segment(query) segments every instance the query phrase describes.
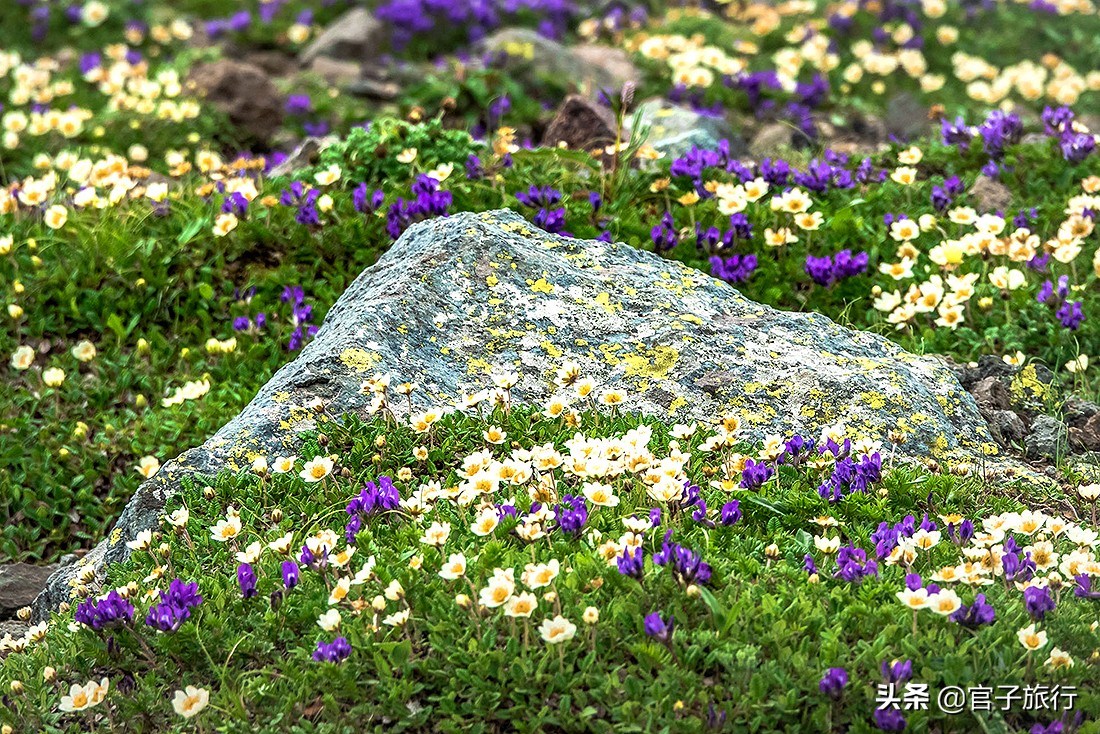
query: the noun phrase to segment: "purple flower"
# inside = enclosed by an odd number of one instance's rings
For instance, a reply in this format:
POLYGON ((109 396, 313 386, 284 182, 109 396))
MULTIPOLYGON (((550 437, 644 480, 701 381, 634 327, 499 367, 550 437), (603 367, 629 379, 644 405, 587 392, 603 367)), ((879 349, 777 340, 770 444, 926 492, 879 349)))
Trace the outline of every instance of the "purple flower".
POLYGON ((993 623, 996 616, 994 608, 986 602, 985 594, 977 594, 974 603, 968 607, 964 605, 949 616, 951 620, 965 627, 974 628, 993 623))
POLYGON ((292 560, 287 560, 282 563, 281 571, 284 587, 287 589, 291 589, 298 585, 300 578, 300 570, 297 564, 292 560))
POLYGON ((912 676, 912 661, 910 660, 889 662, 885 661, 881 664, 881 672, 884 680, 888 683, 898 684, 908 681, 912 676))
POLYGON ((839 578, 845 581, 859 583, 864 577, 873 576, 878 577, 878 566, 874 560, 868 560, 866 552, 859 548, 850 545, 839 549, 836 560, 838 569, 834 574, 834 578, 839 578))
POLYGON ((742 478, 739 486, 744 489, 756 491, 774 475, 774 469, 764 462, 755 462, 751 459, 747 459, 742 474, 742 478))
POLYGON ((662 643, 667 644, 671 641, 671 637, 674 624, 674 619, 670 616, 667 624, 658 612, 653 612, 644 618, 644 628, 645 632, 648 636, 653 637, 662 643))
POLYGON ((89 626, 96 630, 126 626, 132 622, 134 614, 134 607, 129 601, 121 597, 117 591, 112 590, 105 598, 98 600, 86 600, 79 604, 74 615, 75 621, 89 626))
POLYGON ((902 731, 906 728, 907 723, 899 710, 895 708, 879 708, 874 711, 873 715, 875 726, 880 730, 886 732, 898 732, 902 731))
POLYGON ((308 114, 312 109, 312 102, 310 96, 305 94, 294 94, 288 96, 285 105, 285 110, 287 114, 296 116, 308 114))
POLYGON ((351 647, 346 638, 342 637, 338 637, 330 643, 326 643, 319 641, 312 657, 314 661, 323 662, 339 663, 348 658, 351 653, 351 647))
POLYGON ((253 568, 250 563, 241 563, 238 568, 237 573, 237 577, 243 598, 247 599, 259 595, 256 588, 257 582, 257 577, 253 568))
POLYGON ((1030 616, 1036 621, 1042 621, 1046 613, 1055 609, 1055 600, 1050 596, 1049 589, 1045 587, 1030 586, 1024 590, 1024 597, 1025 607, 1030 616))
POLYGON ((750 254, 746 255, 733 255, 728 258, 724 259, 717 255, 713 256, 709 259, 712 276, 732 284, 737 284, 747 281, 757 268, 758 261, 756 255, 750 254))
POLYGON ((836 667, 829 668, 819 682, 819 690, 834 700, 838 700, 848 682, 848 676, 846 672, 843 668, 836 667))
POLYGON ((181 624, 190 617, 190 610, 202 603, 203 599, 198 593, 198 586, 196 582, 186 584, 177 578, 172 581, 167 592, 161 591, 160 595, 161 601, 151 608, 145 620, 146 625, 163 632, 174 632, 178 630, 181 624))
POLYGON ((654 245, 656 252, 660 254, 666 253, 674 249, 679 243, 679 235, 677 230, 671 213, 666 211, 663 216, 659 224, 654 226, 651 231, 651 239, 654 245))
POLYGON ((1085 319, 1082 307, 1082 302, 1078 301, 1073 302, 1067 301, 1062 306, 1056 313, 1056 316, 1064 327, 1071 330, 1076 330, 1085 319))
POLYGON ((804 561, 803 566, 805 571, 810 575, 818 573, 818 569, 812 555, 808 553, 804 555, 804 561))
POLYGON ((720 521, 722 525, 731 526, 738 522, 742 517, 742 513, 739 508, 739 500, 732 500, 722 506, 720 513, 720 521))
POLYGON ((623 553, 617 557, 617 563, 618 569, 621 575, 628 576, 641 581, 644 574, 644 552, 641 546, 637 546, 632 554, 629 548, 624 549, 623 553))

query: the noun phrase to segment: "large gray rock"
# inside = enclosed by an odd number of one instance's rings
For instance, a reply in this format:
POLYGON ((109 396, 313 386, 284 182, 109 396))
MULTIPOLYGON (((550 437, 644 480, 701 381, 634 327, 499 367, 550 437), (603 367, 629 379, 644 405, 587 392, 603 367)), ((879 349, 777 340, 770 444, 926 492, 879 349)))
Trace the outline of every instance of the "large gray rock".
POLYGON ((44 566, 22 563, 0 565, 0 620, 14 616, 19 609, 30 604, 45 586, 49 577, 57 567, 52 565, 44 566))
POLYGON ((644 102, 638 109, 641 124, 649 127, 650 134, 647 142, 655 149, 666 154, 667 158, 672 159, 682 156, 694 147, 710 150, 716 149, 720 140, 726 139, 731 145, 731 156, 738 157, 746 151, 744 144, 724 118, 702 115, 686 108, 671 104, 664 100, 657 99, 644 102))
POLYGON ((942 362, 910 354, 880 336, 845 329, 818 314, 782 312, 750 301, 729 285, 701 272, 627 245, 573 239, 547 234, 511 211, 456 215, 415 225, 374 265, 358 277, 329 312, 317 336, 293 362, 281 368, 243 411, 202 446, 187 451, 138 488, 109 538, 74 565, 57 572, 36 604, 40 614, 70 597, 71 582, 89 563, 102 574, 104 564, 127 557, 126 541, 157 523, 166 503, 187 477, 247 468, 258 454, 270 457, 297 453, 301 433, 315 427, 309 402, 321 398, 333 415, 365 411, 370 399, 359 392, 363 380, 381 371, 421 386, 413 395, 414 408, 454 404, 462 394, 487 387, 489 370, 506 366, 522 376, 511 392, 514 400, 541 405, 551 394, 556 367, 572 358, 602 391, 615 387, 627 394, 623 410, 653 414, 670 421, 714 420, 731 410, 742 418, 744 439, 757 440, 770 433, 818 435, 823 426, 844 422, 851 433, 881 439, 890 451, 888 435, 897 429, 907 434, 898 455, 978 462, 983 451, 997 452, 972 399, 942 362))
POLYGON ((622 54, 612 52, 598 53, 595 48, 588 46, 579 52, 526 28, 504 28, 480 41, 476 49, 481 53, 505 55, 504 66, 512 74, 528 85, 539 85, 549 80, 570 85, 577 89, 593 94, 602 89, 616 94, 627 81, 636 82, 639 76, 622 54))
POLYGON ((359 63, 370 60, 381 54, 385 42, 386 28, 384 24, 373 16, 367 8, 357 7, 347 11, 332 23, 301 52, 299 59, 303 66, 309 66, 318 58, 325 57, 342 61, 359 63))

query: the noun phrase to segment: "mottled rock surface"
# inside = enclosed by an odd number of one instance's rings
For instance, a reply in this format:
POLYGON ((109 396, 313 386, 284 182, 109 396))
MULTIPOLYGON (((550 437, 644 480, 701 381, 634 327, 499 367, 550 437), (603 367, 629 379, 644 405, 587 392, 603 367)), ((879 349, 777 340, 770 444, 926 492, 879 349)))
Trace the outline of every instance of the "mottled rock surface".
POLYGON ((479 53, 504 54, 503 66, 511 74, 526 84, 537 84, 551 80, 594 95, 601 88, 615 94, 633 74, 624 79, 622 60, 617 54, 598 54, 590 50, 578 54, 574 49, 542 36, 533 30, 524 28, 504 28, 480 41, 476 48, 479 53))
POLYGON ((44 566, 22 563, 0 565, 0 619, 6 619, 15 615, 16 611, 30 604, 46 584, 47 580, 56 567, 52 565, 44 566))
POLYGON ((592 151, 614 144, 616 136, 616 121, 610 110, 594 101, 581 95, 568 95, 559 108, 543 136, 542 145, 554 148, 563 142, 572 150, 592 151))
POLYGON ((188 78, 189 86, 201 97, 225 113, 247 142, 266 145, 278 129, 282 121, 284 112, 283 101, 267 73, 255 64, 225 59, 215 61, 193 67, 188 78))
POLYGON ((845 329, 819 314, 781 312, 748 300, 728 284, 680 264, 627 245, 570 239, 544 233, 511 211, 456 215, 414 225, 376 264, 361 274, 331 309, 319 333, 296 360, 280 369, 243 412, 202 446, 186 451, 138 489, 109 538, 73 566, 60 570, 36 604, 39 614, 69 597, 69 581, 88 563, 97 568, 126 557, 125 541, 157 522, 166 502, 188 476, 246 469, 255 457, 296 453, 301 433, 314 427, 309 402, 320 397, 334 414, 364 411, 370 399, 360 394, 361 382, 377 372, 389 372, 396 381, 416 381, 415 408, 454 404, 464 391, 473 392, 489 385, 488 374, 494 367, 508 367, 522 376, 511 395, 518 401, 541 404, 551 395, 556 367, 573 358, 597 383, 597 394, 614 387, 628 395, 622 409, 656 415, 670 421, 712 420, 731 410, 741 417, 746 440, 796 431, 817 436, 823 426, 843 421, 852 433, 888 441, 890 431, 902 430, 907 436, 897 455, 976 461, 984 451, 997 452, 974 402, 943 362, 910 354, 880 336, 845 329))
POLYGON ((650 127, 648 143, 671 159, 682 156, 695 147, 708 150, 716 149, 720 140, 726 139, 731 144, 731 155, 737 157, 747 152, 744 144, 724 118, 699 114, 695 111, 659 100, 648 100, 637 109, 641 116, 641 124, 650 127))
POLYGON ((386 26, 372 15, 366 8, 357 7, 349 10, 334 21, 300 53, 300 62, 307 67, 318 58, 325 57, 342 61, 359 63, 372 59, 380 54, 386 41, 386 26))

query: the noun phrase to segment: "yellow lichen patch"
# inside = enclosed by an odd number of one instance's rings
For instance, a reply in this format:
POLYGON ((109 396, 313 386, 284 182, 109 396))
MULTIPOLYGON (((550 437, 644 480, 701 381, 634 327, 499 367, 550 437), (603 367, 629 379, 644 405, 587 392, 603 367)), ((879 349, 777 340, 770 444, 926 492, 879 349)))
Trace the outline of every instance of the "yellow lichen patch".
POLYGON ((677 397, 670 403, 668 411, 670 415, 675 414, 677 410, 687 404, 687 400, 682 397, 677 397))
POLYGON ((563 353, 561 349, 558 346, 547 340, 541 343, 541 348, 545 350, 551 357, 560 357, 563 353))
POLYGON ((598 347, 604 357, 606 363, 612 366, 616 365, 622 360, 613 353, 623 347, 617 344, 603 344, 598 347))
POLYGON ((1019 400, 1034 399, 1042 399, 1048 390, 1048 386, 1039 380, 1034 365, 1029 364, 1013 377, 1010 387, 1013 396, 1019 400))
POLYGON ((116 527, 111 533, 109 540, 110 545, 116 545, 121 539, 122 533, 121 528, 116 527))
POLYGON ((381 356, 377 354, 373 354, 359 348, 350 348, 343 351, 339 356, 340 362, 350 369, 358 373, 362 373, 371 369, 381 360, 381 356))
POLYGON ((550 294, 554 293, 554 286, 546 281, 543 277, 536 281, 526 280, 532 291, 550 294))
POLYGON ((467 367, 468 374, 472 374, 480 370, 481 374, 490 374, 492 370, 492 366, 485 359, 475 358, 469 360, 467 367))
POLYGON ((679 359, 679 352, 675 348, 664 346, 657 346, 647 353, 627 355, 623 358, 626 363, 626 375, 631 376, 639 376, 657 379, 664 379, 679 359))
POLYGON ((590 302, 591 305, 599 307, 605 310, 607 313, 612 314, 617 310, 622 310, 622 306, 620 304, 611 302, 609 293, 605 291, 598 294, 596 298, 590 302))
POLYGON ((685 321, 699 325, 703 325, 703 320, 699 317, 693 314, 681 314, 678 318, 685 321))
POLYGON ((403 324, 399 324, 397 328, 398 332, 402 334, 407 334, 409 330, 407 325, 403 324))
POLYGON ((942 456, 948 447, 948 443, 947 438, 942 434, 938 434, 930 446, 933 456, 942 456))
POLYGON ((880 410, 886 406, 886 398, 880 393, 869 391, 867 391, 860 394, 861 400, 874 410, 880 410))
POLYGON ((490 287, 496 286, 499 282, 499 279, 494 275, 492 274, 486 277, 486 284, 490 287))
POLYGON ((804 417, 811 419, 815 417, 817 412, 815 408, 809 405, 803 405, 799 413, 804 417))
POLYGON ((272 398, 275 403, 281 404, 287 402, 290 398, 290 393, 286 391, 279 391, 274 394, 272 398))

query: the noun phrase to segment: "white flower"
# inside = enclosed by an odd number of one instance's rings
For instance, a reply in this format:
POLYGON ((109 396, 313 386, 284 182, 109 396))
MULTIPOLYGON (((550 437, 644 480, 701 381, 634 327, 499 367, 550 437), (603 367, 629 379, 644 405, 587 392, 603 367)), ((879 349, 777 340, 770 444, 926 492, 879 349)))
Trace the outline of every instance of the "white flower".
POLYGON ((127 542, 126 545, 129 549, 140 551, 148 550, 151 546, 152 542, 152 534, 151 530, 147 529, 139 532, 133 540, 127 542))
POLYGON ((335 463, 330 457, 319 457, 307 462, 299 475, 302 479, 308 483, 314 483, 326 478, 332 471, 335 463))
POLYGON ((539 633, 543 640, 550 644, 557 644, 569 641, 574 637, 577 629, 575 625, 561 615, 557 615, 552 619, 545 619, 539 627, 539 633))
POLYGON ((186 686, 184 690, 176 690, 172 702, 175 713, 186 719, 193 717, 204 709, 209 701, 209 690, 190 686, 186 686))
POLYGON ((211 537, 215 540, 221 542, 226 542, 237 537, 240 533, 242 528, 242 524, 239 516, 231 515, 229 517, 220 520, 215 526, 211 528, 211 537))
POLYGON ((331 632, 339 628, 341 621, 341 617, 340 613, 337 609, 333 608, 324 613, 318 618, 317 623, 321 628, 327 632, 331 632))

